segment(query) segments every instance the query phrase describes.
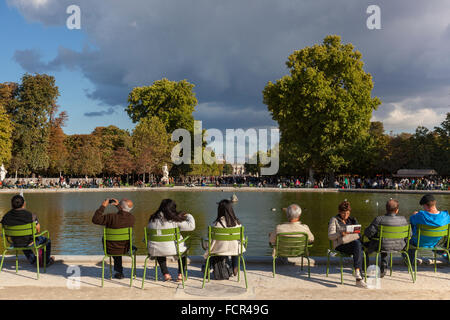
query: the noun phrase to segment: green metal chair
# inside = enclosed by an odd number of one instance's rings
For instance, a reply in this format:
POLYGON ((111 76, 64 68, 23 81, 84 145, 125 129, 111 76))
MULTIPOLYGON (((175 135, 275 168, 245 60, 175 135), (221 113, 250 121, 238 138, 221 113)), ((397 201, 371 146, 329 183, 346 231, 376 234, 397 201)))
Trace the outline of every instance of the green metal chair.
POLYGON ((205 271, 203 281, 202 288, 204 288, 206 277, 208 275, 208 283, 210 280, 210 270, 209 261, 211 257, 216 256, 220 256, 220 254, 211 253, 211 245, 212 241, 234 241, 238 240, 240 243, 240 251, 235 253, 238 258, 238 277, 237 281, 240 282, 240 260, 242 259, 243 268, 246 288, 247 290, 248 288, 245 263, 243 255, 243 248, 247 246, 248 240, 247 238, 244 238, 244 227, 220 228, 208 226, 208 254, 205 267, 205 271))
POLYGON ((273 257, 273 276, 275 279, 275 266, 276 258, 281 257, 301 257, 301 270, 303 270, 303 258, 305 257, 308 262, 308 276, 310 279, 310 263, 308 247, 309 248, 313 246, 308 244, 308 235, 303 232, 288 232, 286 233, 278 233, 276 237, 276 245, 271 245, 275 250, 273 257))
POLYGON ((417 255, 418 251, 432 251, 434 255, 434 271, 437 272, 436 255, 436 251, 445 251, 450 262, 449 244, 450 238, 450 230, 449 225, 438 227, 434 227, 426 225, 417 225, 417 246, 411 246, 415 253, 414 256, 414 279, 417 280, 417 255), (421 236, 440 238, 447 236, 446 242, 444 247, 437 245, 431 248, 425 247, 420 247, 421 236))
POLYGON ((378 268, 378 258, 381 253, 388 253, 390 256, 390 276, 392 276, 392 267, 393 263, 392 254, 396 252, 406 255, 407 259, 405 259, 407 263, 408 271, 411 275, 413 282, 415 282, 415 278, 412 271, 412 267, 409 256, 408 252, 409 248, 409 240, 411 237, 411 225, 407 224, 409 225, 403 226, 386 226, 380 225, 379 238, 372 238, 372 240, 378 240, 378 247, 376 253, 376 265, 378 268), (405 248, 401 250, 397 251, 386 251, 382 250, 382 239, 407 239, 407 244, 405 248))
MULTIPOLYGON (((180 239, 181 235, 178 226, 177 228, 163 229, 154 229, 144 228, 145 241, 147 248, 148 253, 148 241, 159 242, 174 242, 177 252, 177 256, 180 263, 182 275, 182 280, 183 290, 185 287, 184 283, 188 276, 187 265, 185 270, 182 261, 182 257, 188 255, 189 245, 184 252, 180 252, 179 249, 180 244, 184 242, 190 238, 190 236, 180 239)), ((142 283, 142 289, 144 289, 144 284, 146 276, 147 264, 148 259, 151 258, 148 254, 144 264, 144 271, 142 283)), ((155 281, 158 281, 158 264, 155 258, 155 281)))
MULTIPOLYGON (((327 253, 327 262, 326 277, 328 277, 329 272, 330 256, 332 255, 339 258, 340 260, 341 285, 342 283, 343 285, 343 258, 347 257, 351 258, 352 256, 353 255, 346 254, 333 249, 332 242, 333 241, 329 241, 330 246, 327 253)), ((364 251, 363 250, 364 270, 364 275, 365 281, 367 281, 366 262, 366 256, 364 251)), ((355 272, 354 267, 352 267, 352 275, 355 272)))
POLYGON ((32 222, 32 223, 22 225, 12 226, 3 225, 3 234, 2 232, 4 250, 2 256, 2 260, 0 266, 0 272, 1 272, 3 265, 5 254, 10 251, 14 251, 16 255, 16 273, 18 273, 18 255, 19 251, 28 250, 33 250, 36 257, 37 275, 37 279, 39 279, 39 249, 43 248, 44 253, 43 256, 44 268, 44 272, 46 272, 46 246, 47 242, 36 246, 35 240, 36 238, 45 234, 47 239, 50 239, 48 230, 43 231, 36 235, 36 223, 32 222), (28 247, 15 247, 12 245, 12 241, 11 237, 17 237, 19 236, 32 236, 33 240, 33 245, 28 247))
POLYGON ((132 227, 128 227, 126 228, 113 229, 111 228, 104 228, 103 240, 104 256, 102 263, 102 288, 104 284, 104 271, 105 259, 109 256, 110 278, 112 280, 112 257, 117 256, 130 256, 132 265, 131 269, 130 286, 131 288, 132 284, 132 280, 136 277, 135 271, 136 263, 136 252, 133 248, 132 232, 132 227), (129 241, 129 252, 124 254, 108 254, 107 252, 106 241, 129 241))

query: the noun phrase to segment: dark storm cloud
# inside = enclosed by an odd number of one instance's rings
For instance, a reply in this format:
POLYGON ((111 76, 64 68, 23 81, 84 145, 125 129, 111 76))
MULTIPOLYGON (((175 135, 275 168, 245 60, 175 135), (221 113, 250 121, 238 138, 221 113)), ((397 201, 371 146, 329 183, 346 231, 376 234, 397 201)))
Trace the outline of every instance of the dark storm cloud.
MULTIPOLYGON (((77 51, 60 48, 54 60, 44 63, 34 51, 19 51, 14 58, 26 71, 51 70, 63 67, 80 70, 94 85, 94 90, 87 95, 107 106, 125 106, 128 94, 133 87, 147 85, 163 77, 173 80, 186 79, 196 85, 195 91, 200 104, 195 118, 205 120, 212 127, 225 128, 220 126, 247 127, 255 125, 270 126, 273 122, 262 100, 262 90, 268 81, 274 81, 287 73, 285 62, 292 51, 319 42, 328 34, 340 34, 344 43, 351 42, 362 53, 366 71, 371 73, 375 82, 374 92, 384 103, 375 114, 380 119, 388 118, 396 110, 411 116, 425 108, 434 110, 437 119, 443 115, 444 99, 436 99, 435 95, 450 91, 450 35, 448 19, 450 10, 447 0, 436 0, 427 2, 348 0, 344 1, 256 0, 231 0, 224 2, 209 0, 98 1, 46 0, 7 0, 10 4, 16 6, 27 19, 49 25, 65 25, 67 5, 76 4, 81 7, 82 27, 92 47, 77 51), (366 8, 374 3, 381 7, 382 30, 368 30, 366 26, 366 8)), ((415 123, 409 123, 414 129, 415 123)))
POLYGON ((108 110, 104 111, 96 112, 92 112, 84 113, 84 116, 89 117, 99 117, 107 115, 111 115, 115 112, 113 108, 109 108, 108 110))

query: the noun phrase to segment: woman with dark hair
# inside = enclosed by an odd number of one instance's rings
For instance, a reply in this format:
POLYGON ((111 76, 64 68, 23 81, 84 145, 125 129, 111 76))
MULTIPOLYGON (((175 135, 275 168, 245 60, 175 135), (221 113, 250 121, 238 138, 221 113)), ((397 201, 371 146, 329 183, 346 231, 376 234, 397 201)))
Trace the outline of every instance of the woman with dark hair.
MULTIPOLYGON (((152 229, 169 229, 178 227, 182 231, 191 231, 195 229, 195 221, 192 215, 181 211, 177 211, 175 202, 170 199, 163 199, 158 209, 150 218, 147 228, 152 229)), ((175 243, 170 241, 166 242, 158 242, 148 241, 149 255, 152 257, 156 257, 157 261, 161 268, 165 281, 168 281, 172 279, 167 267, 166 260, 166 256, 176 256, 177 254, 175 243)), ((180 263, 178 260, 178 276, 177 281, 182 281, 182 276, 180 263)), ((179 247, 180 253, 184 252, 188 249, 183 241, 179 247)), ((186 260, 186 255, 182 259, 184 269, 187 269, 186 260)), ((183 239, 181 235, 179 239, 183 239)))
MULTIPOLYGON (((236 216, 233 208, 232 201, 225 199, 218 202, 217 218, 213 221, 212 226, 218 228, 224 228, 241 227, 241 223, 236 216)), ((233 269, 233 274, 236 275, 238 271, 238 256, 237 256, 240 252, 241 246, 240 241, 236 240, 230 241, 219 241, 213 240, 211 243, 211 253, 217 254, 221 256, 231 256, 232 267, 233 269)), ((208 252, 207 250, 204 255, 205 259, 207 258, 208 252)), ((243 247, 243 252, 245 252, 245 247, 243 247)))
POLYGON ((338 205, 338 214, 330 219, 328 227, 328 237, 332 242, 334 250, 347 254, 352 255, 354 263, 356 281, 356 285, 362 287, 366 287, 361 274, 363 259, 363 246, 360 237, 360 233, 348 233, 346 226, 349 225, 357 225, 358 223, 356 218, 350 216, 351 210, 350 202, 346 200, 338 205))

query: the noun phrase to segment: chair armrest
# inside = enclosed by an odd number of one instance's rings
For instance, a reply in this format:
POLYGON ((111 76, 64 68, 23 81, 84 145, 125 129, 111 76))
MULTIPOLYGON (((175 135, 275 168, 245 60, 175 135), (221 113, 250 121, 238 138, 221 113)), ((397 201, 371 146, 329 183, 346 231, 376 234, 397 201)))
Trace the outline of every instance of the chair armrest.
POLYGON ((248 242, 248 237, 246 237, 243 242, 244 242, 244 247, 247 248, 248 242))
POLYGON ((191 236, 186 236, 186 237, 180 240, 179 243, 182 243, 191 238, 189 237, 191 236))
POLYGON ((48 230, 44 230, 46 231, 43 231, 37 234, 35 234, 35 237, 37 237, 41 236, 45 234, 47 234, 47 238, 49 238, 49 234, 48 230))

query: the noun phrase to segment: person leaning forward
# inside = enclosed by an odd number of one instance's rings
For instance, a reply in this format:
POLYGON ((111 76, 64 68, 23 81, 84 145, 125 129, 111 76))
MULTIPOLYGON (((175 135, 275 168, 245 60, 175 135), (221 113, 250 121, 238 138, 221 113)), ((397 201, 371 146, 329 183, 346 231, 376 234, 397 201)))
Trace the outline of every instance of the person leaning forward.
MULTIPOLYGON (((133 202, 128 199, 122 199, 120 202, 116 199, 111 199, 112 201, 111 205, 115 206, 119 210, 115 213, 103 214, 106 207, 110 204, 109 199, 105 199, 100 206, 95 212, 92 221, 95 224, 104 226, 107 228, 117 229, 130 227, 134 227, 135 217, 130 212, 133 208, 133 202)), ((130 250, 129 245, 129 240, 123 241, 106 241, 106 250, 108 254, 125 254, 130 250)), ((116 271, 115 278, 119 279, 123 278, 122 256, 113 256, 114 264, 114 270, 116 271)), ((137 249, 133 246, 132 251, 137 249)))
MULTIPOLYGON (((405 217, 398 215, 399 209, 399 201, 392 199, 386 202, 386 215, 376 217, 368 227, 364 230, 364 234, 369 240, 369 242, 364 243, 366 250, 366 264, 369 265, 369 254, 377 251, 379 244, 379 239, 372 239, 378 237, 380 226, 406 226, 409 224, 405 217)), ((382 251, 381 256, 380 277, 384 277, 388 265, 387 252, 401 251, 406 247, 407 239, 383 239, 381 246, 382 251)))

